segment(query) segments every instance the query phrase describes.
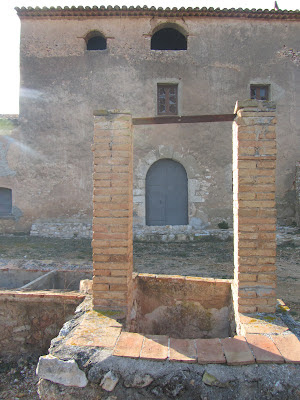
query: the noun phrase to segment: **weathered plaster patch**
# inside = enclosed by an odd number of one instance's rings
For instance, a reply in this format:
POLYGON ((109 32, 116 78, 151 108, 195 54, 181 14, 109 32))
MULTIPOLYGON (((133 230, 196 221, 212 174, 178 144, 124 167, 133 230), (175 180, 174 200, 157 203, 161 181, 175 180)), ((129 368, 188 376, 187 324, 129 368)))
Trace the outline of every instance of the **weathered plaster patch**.
POLYGON ((5 176, 12 176, 16 175, 16 171, 13 170, 9 168, 8 162, 7 159, 7 155, 9 147, 10 144, 7 141, 6 143, 0 142, 0 176, 4 177, 5 176))
POLYGON ((207 228, 209 224, 207 220, 207 218, 203 219, 202 219, 198 217, 191 217, 189 221, 191 226, 195 229, 203 229, 207 228))
POLYGON ((228 193, 232 193, 232 163, 228 164, 224 167, 224 188, 227 192, 228 193))
POLYGON ((277 52, 278 56, 281 58, 285 57, 289 58, 292 62, 298 66, 300 65, 300 51, 298 51, 292 48, 288 48, 284 45, 282 49, 277 52))
POLYGON ((12 209, 12 215, 17 222, 23 215, 23 213, 17 206, 13 206, 12 209))
POLYGON ((208 189, 211 183, 204 179, 198 180, 200 179, 189 179, 189 198, 190 202, 197 203, 201 203, 205 202, 205 199, 208 194, 208 189))
POLYGON ((239 65, 234 64, 226 63, 215 62, 214 64, 210 65, 210 67, 223 68, 228 69, 232 69, 238 71, 239 73, 241 69, 239 65))

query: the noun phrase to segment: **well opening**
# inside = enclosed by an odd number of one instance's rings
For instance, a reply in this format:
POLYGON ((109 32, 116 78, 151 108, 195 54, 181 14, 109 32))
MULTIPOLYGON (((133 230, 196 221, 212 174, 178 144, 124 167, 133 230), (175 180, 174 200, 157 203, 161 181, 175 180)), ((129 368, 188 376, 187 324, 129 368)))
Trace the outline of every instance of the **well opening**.
POLYGON ((133 277, 133 303, 128 320, 127 329, 132 332, 137 332, 146 335, 166 335, 175 338, 186 339, 227 337, 232 335, 234 328, 234 321, 231 294, 231 280, 179 276, 139 274, 133 277))

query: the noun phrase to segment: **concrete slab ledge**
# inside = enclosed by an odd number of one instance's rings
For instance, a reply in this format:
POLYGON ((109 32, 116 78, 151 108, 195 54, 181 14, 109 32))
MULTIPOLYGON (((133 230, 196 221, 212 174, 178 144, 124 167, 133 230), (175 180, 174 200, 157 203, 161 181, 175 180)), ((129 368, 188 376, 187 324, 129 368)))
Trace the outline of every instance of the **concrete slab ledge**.
POLYGON ((164 335, 145 335, 137 333, 124 331, 121 323, 105 314, 94 311, 88 311, 73 332, 68 335, 65 345, 83 347, 97 347, 111 351, 111 356, 146 359, 158 361, 170 361, 206 364, 225 363, 229 365, 243 365, 257 363, 300 363, 300 343, 298 339, 283 323, 273 324, 251 317, 257 330, 249 333, 245 328, 245 335, 225 338, 200 339, 177 339, 164 335))
POLYGON ((74 360, 87 379, 87 386, 79 388, 73 387, 49 380, 39 379, 39 395, 42 400, 47 398, 60 399, 64 396, 72 400, 83 398, 120 399, 186 399, 203 398, 220 400, 225 398, 236 399, 248 398, 253 400, 259 392, 261 398, 269 398, 271 391, 277 399, 287 398, 294 400, 299 398, 298 380, 300 369, 300 342, 288 329, 282 333, 270 334, 259 333, 220 339, 175 339, 164 335, 149 336, 124 331, 122 322, 114 312, 102 313, 88 310, 65 324, 57 338, 53 339, 49 351, 50 355, 60 360, 74 360))
POLYGON ((80 299, 84 300, 86 294, 81 294, 77 292, 65 292, 61 290, 47 290, 49 291, 43 290, 22 291, 12 290, 0 290, 0 297, 1 301, 5 300, 10 301, 24 301, 53 302, 68 302, 68 301, 72 302, 75 300, 80 300, 80 299))

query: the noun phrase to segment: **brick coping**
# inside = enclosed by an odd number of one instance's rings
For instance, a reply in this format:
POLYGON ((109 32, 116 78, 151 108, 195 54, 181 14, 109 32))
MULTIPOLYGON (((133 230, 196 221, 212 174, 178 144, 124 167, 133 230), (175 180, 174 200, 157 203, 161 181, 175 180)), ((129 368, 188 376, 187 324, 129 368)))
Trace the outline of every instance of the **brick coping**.
POLYGON ((57 289, 43 290, 33 290, 29 291, 29 290, 25 291, 16 289, 15 290, 9 289, 0 289, 0 300, 17 301, 36 301, 40 302, 55 301, 57 302, 62 301, 69 301, 71 302, 75 300, 84 300, 86 295, 77 291, 66 291, 57 289))
POLYGON ((277 320, 270 322, 251 316, 241 316, 240 320, 245 319, 245 335, 224 338, 202 339, 178 339, 160 335, 147 335, 123 331, 123 324, 118 322, 114 313, 104 313, 93 311, 87 311, 80 323, 68 336, 66 342, 67 346, 97 347, 108 350, 112 356, 148 360, 206 364, 244 365, 268 363, 275 364, 291 363, 300 364, 300 343, 298 339, 282 322, 277 326, 277 320), (256 327, 253 334, 247 325, 256 327))

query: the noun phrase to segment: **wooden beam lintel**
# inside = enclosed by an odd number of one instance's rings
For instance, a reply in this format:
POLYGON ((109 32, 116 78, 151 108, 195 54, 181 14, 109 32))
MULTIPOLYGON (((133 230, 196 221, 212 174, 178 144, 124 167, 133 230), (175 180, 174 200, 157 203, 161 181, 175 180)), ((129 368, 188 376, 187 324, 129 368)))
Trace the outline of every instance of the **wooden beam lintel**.
POLYGON ((169 124, 190 123, 213 122, 232 122, 235 118, 237 114, 217 114, 213 115, 204 115, 182 116, 163 116, 153 117, 137 118, 133 118, 133 125, 138 125, 161 124, 169 124))

